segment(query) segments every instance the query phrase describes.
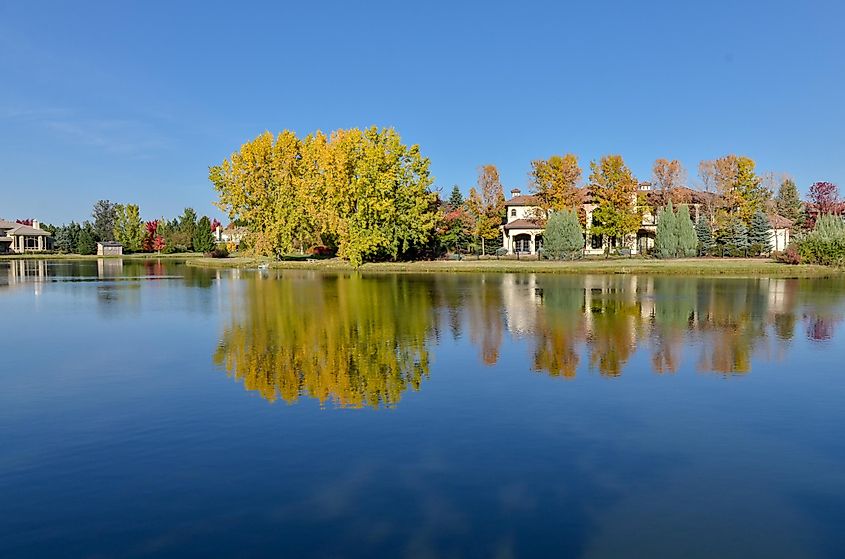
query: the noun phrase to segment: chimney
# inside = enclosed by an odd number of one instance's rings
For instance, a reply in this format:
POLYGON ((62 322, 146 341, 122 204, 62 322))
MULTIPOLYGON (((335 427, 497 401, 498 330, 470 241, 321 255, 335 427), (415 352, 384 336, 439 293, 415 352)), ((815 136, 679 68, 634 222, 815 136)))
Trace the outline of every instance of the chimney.
POLYGON ((33 219, 32 222, 32 227, 35 229, 40 229, 40 221, 36 219, 33 219))
POLYGON ((512 199, 516 197, 521 195, 521 190, 518 188, 513 188, 511 191, 511 197, 512 199))

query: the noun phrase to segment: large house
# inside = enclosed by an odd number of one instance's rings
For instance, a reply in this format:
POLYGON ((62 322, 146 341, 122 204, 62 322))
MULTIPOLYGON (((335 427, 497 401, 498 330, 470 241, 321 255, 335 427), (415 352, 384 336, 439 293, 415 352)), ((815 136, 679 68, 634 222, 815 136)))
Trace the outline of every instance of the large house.
POLYGON ((36 220, 33 221, 31 226, 19 223, 7 221, 0 219, 0 253, 8 252, 19 253, 44 251, 49 249, 51 244, 50 233, 40 228, 40 223, 36 220))
MULTIPOLYGON (((580 207, 586 219, 585 244, 584 251, 586 255, 602 255, 608 248, 612 252, 624 249, 632 254, 647 253, 654 245, 657 221, 650 208, 658 205, 654 199, 657 193, 651 189, 651 183, 641 183, 636 197, 646 200, 647 205, 642 214, 642 221, 636 233, 622 240, 591 233, 593 225, 593 212, 598 206, 589 194, 588 188, 577 189, 581 202, 580 207)), ((509 254, 535 254, 542 248, 544 228, 542 222, 538 217, 543 214, 536 197, 532 195, 523 195, 519 189, 512 189, 511 198, 505 202, 506 212, 506 223, 500 227, 502 233, 503 245, 509 254)), ((703 210, 716 195, 684 187, 678 187, 675 192, 689 206, 691 218, 696 221, 703 210)), ((790 235, 791 221, 777 214, 769 214, 773 250, 784 250, 789 243, 790 235)))

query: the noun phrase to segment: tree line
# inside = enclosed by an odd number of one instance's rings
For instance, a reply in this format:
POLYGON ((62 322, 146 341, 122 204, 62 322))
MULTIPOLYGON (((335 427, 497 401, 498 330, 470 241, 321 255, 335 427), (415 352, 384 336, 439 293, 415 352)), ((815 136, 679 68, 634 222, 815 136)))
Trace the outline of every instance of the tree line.
POLYGON ((147 221, 142 220, 138 204, 120 204, 105 200, 98 200, 92 208, 92 219, 79 223, 74 221, 59 226, 45 225, 44 229, 52 234, 54 250, 62 253, 86 255, 96 254, 98 242, 116 241, 122 244, 125 252, 133 253, 142 252, 175 253, 184 252, 211 252, 216 246, 214 231, 221 223, 206 216, 199 218, 193 208, 186 208, 181 216, 170 220, 164 218, 147 221))

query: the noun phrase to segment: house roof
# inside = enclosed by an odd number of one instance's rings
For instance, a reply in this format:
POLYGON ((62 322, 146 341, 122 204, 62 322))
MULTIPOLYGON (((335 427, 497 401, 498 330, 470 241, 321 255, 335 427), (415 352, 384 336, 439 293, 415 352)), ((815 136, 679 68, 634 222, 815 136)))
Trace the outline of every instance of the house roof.
POLYGON ((771 225, 773 229, 785 229, 790 228, 794 225, 793 221, 778 214, 772 214, 768 216, 771 225))
MULTIPOLYGON (((22 235, 29 236, 44 236, 49 237, 50 233, 41 229, 36 229, 32 227, 25 225, 19 224, 15 224, 15 227, 10 229, 7 233, 8 236, 18 236, 22 235)), ((4 228, 6 227, 0 223, 0 228, 4 228)))
POLYGON ((544 227, 534 220, 524 219, 518 219, 504 225, 504 230, 517 229, 543 229, 544 227))
POLYGON ((513 197, 505 202, 505 206, 536 206, 539 202, 536 196, 530 195, 519 195, 513 197))
POLYGON ((120 247, 124 246, 120 243, 115 241, 98 241, 97 244, 104 247, 120 247))

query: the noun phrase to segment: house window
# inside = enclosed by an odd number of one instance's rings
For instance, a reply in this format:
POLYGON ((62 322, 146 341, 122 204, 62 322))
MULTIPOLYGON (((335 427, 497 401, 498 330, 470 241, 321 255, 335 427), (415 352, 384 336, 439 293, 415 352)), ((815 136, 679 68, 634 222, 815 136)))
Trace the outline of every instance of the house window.
POLYGON ((530 236, 526 234, 521 234, 514 238, 513 249, 514 253, 530 253, 531 250, 530 245, 530 236))
POLYGON ((537 235, 536 237, 535 235, 535 251, 539 251, 543 246, 543 238, 541 235, 537 235))
POLYGON ((603 236, 594 234, 592 235, 591 236, 591 248, 594 249, 599 249, 603 248, 603 236))
POLYGON ((38 247, 37 242, 37 238, 33 237, 25 237, 25 248, 30 249, 34 249, 38 247))
POLYGON ((516 215, 517 213, 515 208, 513 208, 510 213, 511 217, 516 217, 516 215))

